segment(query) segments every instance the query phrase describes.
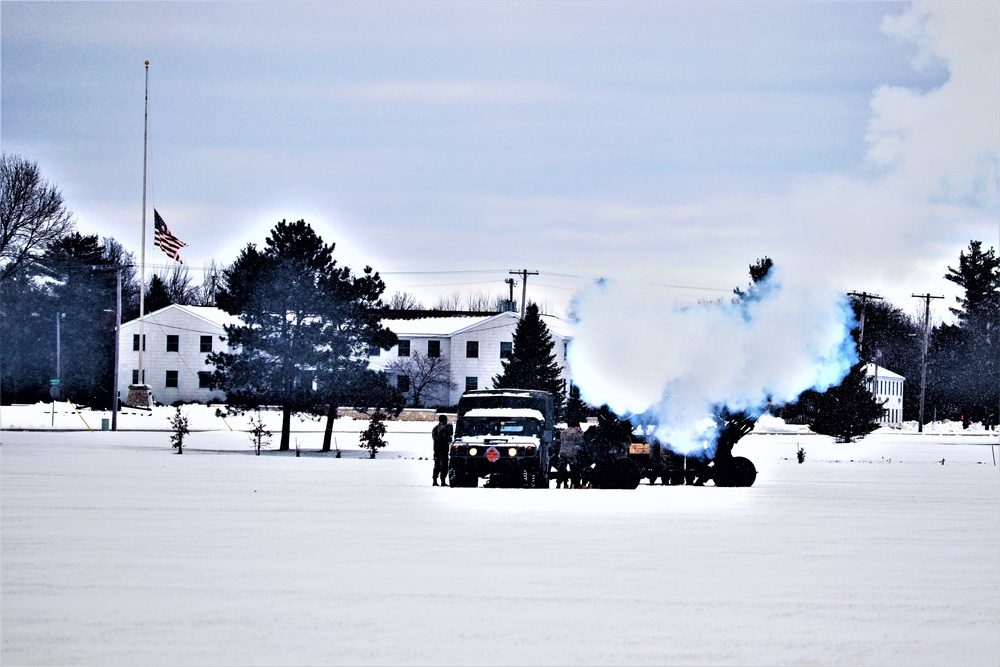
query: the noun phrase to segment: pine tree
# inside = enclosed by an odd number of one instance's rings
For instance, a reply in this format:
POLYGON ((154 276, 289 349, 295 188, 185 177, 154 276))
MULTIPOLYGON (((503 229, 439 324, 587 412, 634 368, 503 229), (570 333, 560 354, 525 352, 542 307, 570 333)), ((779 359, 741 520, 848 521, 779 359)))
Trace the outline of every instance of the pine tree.
POLYGON ((586 403, 581 399, 579 387, 574 384, 570 386, 566 403, 565 416, 567 423, 578 422, 583 423, 587 418, 590 410, 586 403))
POLYGON ((152 313, 173 304, 165 283, 159 275, 154 273, 151 277, 149 281, 144 299, 144 308, 146 313, 152 313))
POLYGON ((524 318, 519 321, 513 336, 513 348, 511 356, 502 362, 503 370, 493 381, 495 388, 507 388, 530 389, 548 391, 553 395, 557 411, 561 413, 565 394, 565 382, 562 378, 562 371, 553 352, 554 341, 547 327, 541 318, 537 304, 532 303, 527 306, 524 318))
POLYGON ((939 390, 936 398, 944 403, 943 408, 956 407, 964 423, 979 421, 988 426, 997 423, 998 391, 1000 387, 1000 261, 993 248, 984 251, 980 241, 970 241, 968 251, 960 254, 958 269, 950 267, 944 277, 962 288, 964 293, 957 298, 958 306, 949 310, 958 317, 958 326, 945 325, 935 332, 935 347, 931 361, 936 377, 933 381, 939 390))
POLYGON ((812 401, 815 411, 810 420, 810 427, 816 433, 832 436, 840 443, 852 442, 862 438, 877 428, 883 410, 874 397, 867 381, 864 362, 859 362, 853 366, 840 385, 832 387, 822 394, 815 394, 812 401))
MULTIPOLYGON (((290 450, 290 420, 293 413, 311 412, 317 405, 325 402, 335 407, 347 394, 359 374, 369 373, 363 358, 370 343, 387 349, 395 343, 395 334, 380 327, 378 309, 384 285, 377 273, 367 266, 362 275, 354 275, 349 268, 337 266, 333 256, 334 245, 327 245, 303 219, 291 224, 283 220, 273 228, 262 252, 250 243, 223 273, 224 290, 218 295, 219 306, 242 319, 242 325, 225 327, 230 345, 237 351, 212 353, 208 361, 216 366, 212 382, 227 393, 227 405, 236 412, 264 405, 280 405, 283 412, 279 450, 290 450)), ((329 420, 335 418, 335 410, 330 410, 329 420)))
POLYGON ((384 438, 386 431, 386 427, 384 423, 385 415, 381 410, 377 409, 371 416, 368 428, 359 436, 360 443, 359 447, 369 450, 369 458, 375 459, 378 448, 384 448, 387 444, 384 438))

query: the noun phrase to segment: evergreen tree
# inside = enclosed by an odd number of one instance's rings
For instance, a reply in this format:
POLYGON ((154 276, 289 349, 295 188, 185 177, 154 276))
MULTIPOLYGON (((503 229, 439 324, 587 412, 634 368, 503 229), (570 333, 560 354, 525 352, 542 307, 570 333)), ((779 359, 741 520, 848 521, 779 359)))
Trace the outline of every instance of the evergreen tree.
POLYGON ((754 264, 749 265, 749 271, 751 278, 751 282, 745 292, 739 288, 734 288, 734 293, 737 297, 737 301, 746 301, 760 298, 761 294, 759 285, 769 274, 774 265, 773 260, 766 256, 758 259, 754 264))
POLYGON ((54 377, 54 352, 55 348, 54 309, 49 289, 39 283, 26 267, 22 266, 0 282, 0 373, 0 400, 3 404, 18 403, 31 403, 49 400, 49 379, 54 377))
POLYGON ((154 273, 151 277, 147 287, 143 305, 146 313, 153 313, 174 303, 168 293, 167 288, 165 283, 159 275, 154 273))
MULTIPOLYGON (((338 266, 333 258, 333 245, 327 245, 303 219, 291 224, 283 220, 273 228, 262 252, 249 243, 234 263, 223 271, 223 290, 218 297, 219 306, 241 319, 242 325, 225 327, 230 345, 237 351, 212 353, 208 361, 216 366, 212 382, 227 393, 227 403, 235 412, 263 405, 281 405, 283 414, 279 450, 289 450, 291 414, 313 411, 317 404, 328 402, 334 408, 360 374, 367 372, 365 360, 368 345, 375 344, 387 348, 395 344, 395 334, 380 327, 377 308, 384 283, 369 267, 358 277, 347 268, 338 266)), ((336 416, 331 408, 329 420, 336 416)))
POLYGON ((943 410, 955 409, 966 425, 973 420, 989 426, 997 423, 998 395, 1000 388, 1000 261, 993 248, 984 251, 980 241, 970 241, 968 251, 960 254, 958 269, 950 267, 944 277, 962 288, 964 293, 957 298, 957 306, 950 309, 957 317, 958 325, 945 325, 935 331, 933 351, 929 365, 933 372, 934 399, 943 410))
POLYGON ((579 387, 571 383, 566 403, 565 416, 567 422, 584 422, 587 418, 591 411, 589 407, 581 398, 579 387))
POLYGON ((538 305, 532 303, 527 306, 524 318, 519 321, 514 333, 512 355, 502 362, 503 372, 493 379, 495 388, 512 388, 542 390, 552 393, 557 407, 557 412, 561 413, 565 392, 565 381, 561 378, 562 372, 553 352, 554 340, 539 313, 538 305))
POLYGON ((840 385, 833 387, 822 393, 810 391, 805 403, 810 406, 813 412, 809 421, 811 429, 816 433, 832 436, 840 443, 853 442, 863 437, 877 428, 882 409, 873 396, 865 374, 865 362, 859 362, 853 366, 840 385))
POLYGON ((3 401, 30 402, 49 399, 49 379, 56 376, 56 316, 60 313, 60 363, 62 396, 74 401, 104 408, 111 407, 113 398, 114 317, 116 301, 116 270, 122 273, 122 320, 130 318, 133 299, 137 316, 138 285, 131 257, 114 239, 71 233, 50 242, 42 255, 22 264, 0 283, 0 384, 3 401))
MULTIPOLYGON (((38 261, 39 271, 52 280, 43 318, 55 330, 55 316, 60 315, 60 359, 62 396, 75 402, 109 408, 117 389, 113 388, 114 318, 116 299, 115 263, 105 253, 107 246, 96 235, 85 236, 75 232, 62 237, 49 245, 45 253, 38 261)), ((42 339, 53 340, 54 333, 42 339)))

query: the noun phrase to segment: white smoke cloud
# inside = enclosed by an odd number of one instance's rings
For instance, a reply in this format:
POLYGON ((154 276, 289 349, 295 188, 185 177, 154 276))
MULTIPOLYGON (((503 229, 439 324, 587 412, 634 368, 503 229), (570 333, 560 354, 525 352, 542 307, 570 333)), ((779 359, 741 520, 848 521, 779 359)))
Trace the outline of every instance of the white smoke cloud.
MULTIPOLYGON (((728 303, 692 306, 641 290, 637 283, 609 280, 579 294, 574 304, 576 324, 568 359, 583 398, 594 405, 608 404, 617 414, 649 412, 659 423, 658 437, 679 451, 700 451, 706 438, 705 419, 716 408, 759 410, 771 399, 776 403, 791 401, 808 388, 824 389, 840 382, 856 358, 849 332, 853 322, 843 294, 862 281, 865 288, 926 282, 927 265, 939 266, 942 248, 979 237, 988 224, 995 235, 1000 147, 1000 82, 995 66, 1000 60, 1000 2, 920 2, 901 15, 884 19, 882 29, 887 35, 917 44, 921 49, 916 66, 943 61, 950 73, 944 84, 928 92, 885 86, 874 92, 868 136, 867 176, 831 174, 800 179, 784 196, 756 202, 744 211, 745 228, 755 230, 777 265, 762 298, 741 308, 728 303)), ((663 266, 684 264, 682 259, 664 255, 663 266)))
POLYGON ((650 303, 644 295, 617 281, 602 282, 579 296, 576 305, 575 337, 569 351, 569 362, 583 399, 594 405, 606 404, 618 414, 649 414, 659 426, 657 437, 680 452, 701 451, 705 419, 720 405, 733 410, 759 411, 770 399, 777 403, 791 402, 806 388, 824 389, 839 382, 856 359, 849 334, 853 319, 847 301, 841 296, 781 283, 781 269, 773 269, 758 297, 741 303, 684 304, 679 302, 650 303))

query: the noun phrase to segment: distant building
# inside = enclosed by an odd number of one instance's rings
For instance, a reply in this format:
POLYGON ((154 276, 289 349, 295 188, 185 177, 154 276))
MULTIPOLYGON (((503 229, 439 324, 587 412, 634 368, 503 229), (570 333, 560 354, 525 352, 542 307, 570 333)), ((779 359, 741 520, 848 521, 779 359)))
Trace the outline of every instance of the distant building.
POLYGON ((879 422, 883 424, 901 424, 903 420, 903 394, 905 381, 904 377, 880 366, 868 363, 866 367, 866 375, 870 390, 878 402, 883 403, 883 415, 879 422))
MULTIPOLYGON (((493 378, 502 372, 502 360, 512 353, 514 332, 519 321, 519 315, 513 312, 495 314, 446 316, 383 320, 382 324, 396 333, 399 339, 398 345, 387 351, 374 348, 369 351, 370 368, 385 371, 391 362, 418 353, 423 356, 440 356, 448 360, 453 387, 450 391, 421 397, 423 405, 456 405, 462 393, 468 390, 493 388, 493 378)), ((569 372, 566 360, 570 337, 568 324, 555 316, 542 315, 542 319, 548 328, 554 342, 553 353, 563 372, 562 378, 569 382, 569 372)), ((390 372, 390 382, 408 393, 405 380, 390 372)))
POLYGON ((153 399, 156 403, 168 405, 176 401, 205 403, 224 400, 225 394, 218 390, 209 390, 208 381, 214 367, 205 364, 209 352, 228 351, 223 325, 240 323, 238 319, 217 308, 190 306, 174 304, 145 315, 143 326, 145 342, 143 357, 143 378, 139 378, 140 321, 136 319, 122 324, 119 354, 119 397, 123 402, 128 394, 129 384, 137 384, 142 380, 151 387, 153 399))

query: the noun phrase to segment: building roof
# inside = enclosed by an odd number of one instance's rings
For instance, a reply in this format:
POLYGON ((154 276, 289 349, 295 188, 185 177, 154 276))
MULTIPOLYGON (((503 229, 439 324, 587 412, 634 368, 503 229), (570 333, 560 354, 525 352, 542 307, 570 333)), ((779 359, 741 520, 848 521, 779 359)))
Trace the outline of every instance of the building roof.
POLYGON ((404 320, 383 320, 382 324, 391 330, 399 336, 449 336, 457 332, 488 320, 496 316, 492 315, 472 316, 433 317, 404 320))
MULTIPOLYGON (((241 324, 241 319, 215 307, 194 306, 174 304, 165 307, 144 315, 146 320, 154 320, 159 315, 164 314, 172 310, 179 311, 206 322, 217 326, 234 325, 241 324)), ((123 326, 139 322, 137 318, 124 323, 123 326)))
MULTIPOLYGON (((401 337, 409 336, 448 337, 464 332, 478 329, 490 324, 506 325, 519 319, 519 313, 503 312, 498 314, 475 316, 432 317, 404 320, 383 320, 382 324, 401 337)), ((570 324, 552 315, 542 315, 542 320, 553 334, 561 338, 570 338, 570 324)))
MULTIPOLYGON (((877 374, 880 379, 894 379, 905 380, 905 377, 891 371, 878 365, 878 372, 877 374)), ((875 374, 874 370, 875 368, 874 364, 869 363, 865 367, 866 377, 873 377, 875 374)))

